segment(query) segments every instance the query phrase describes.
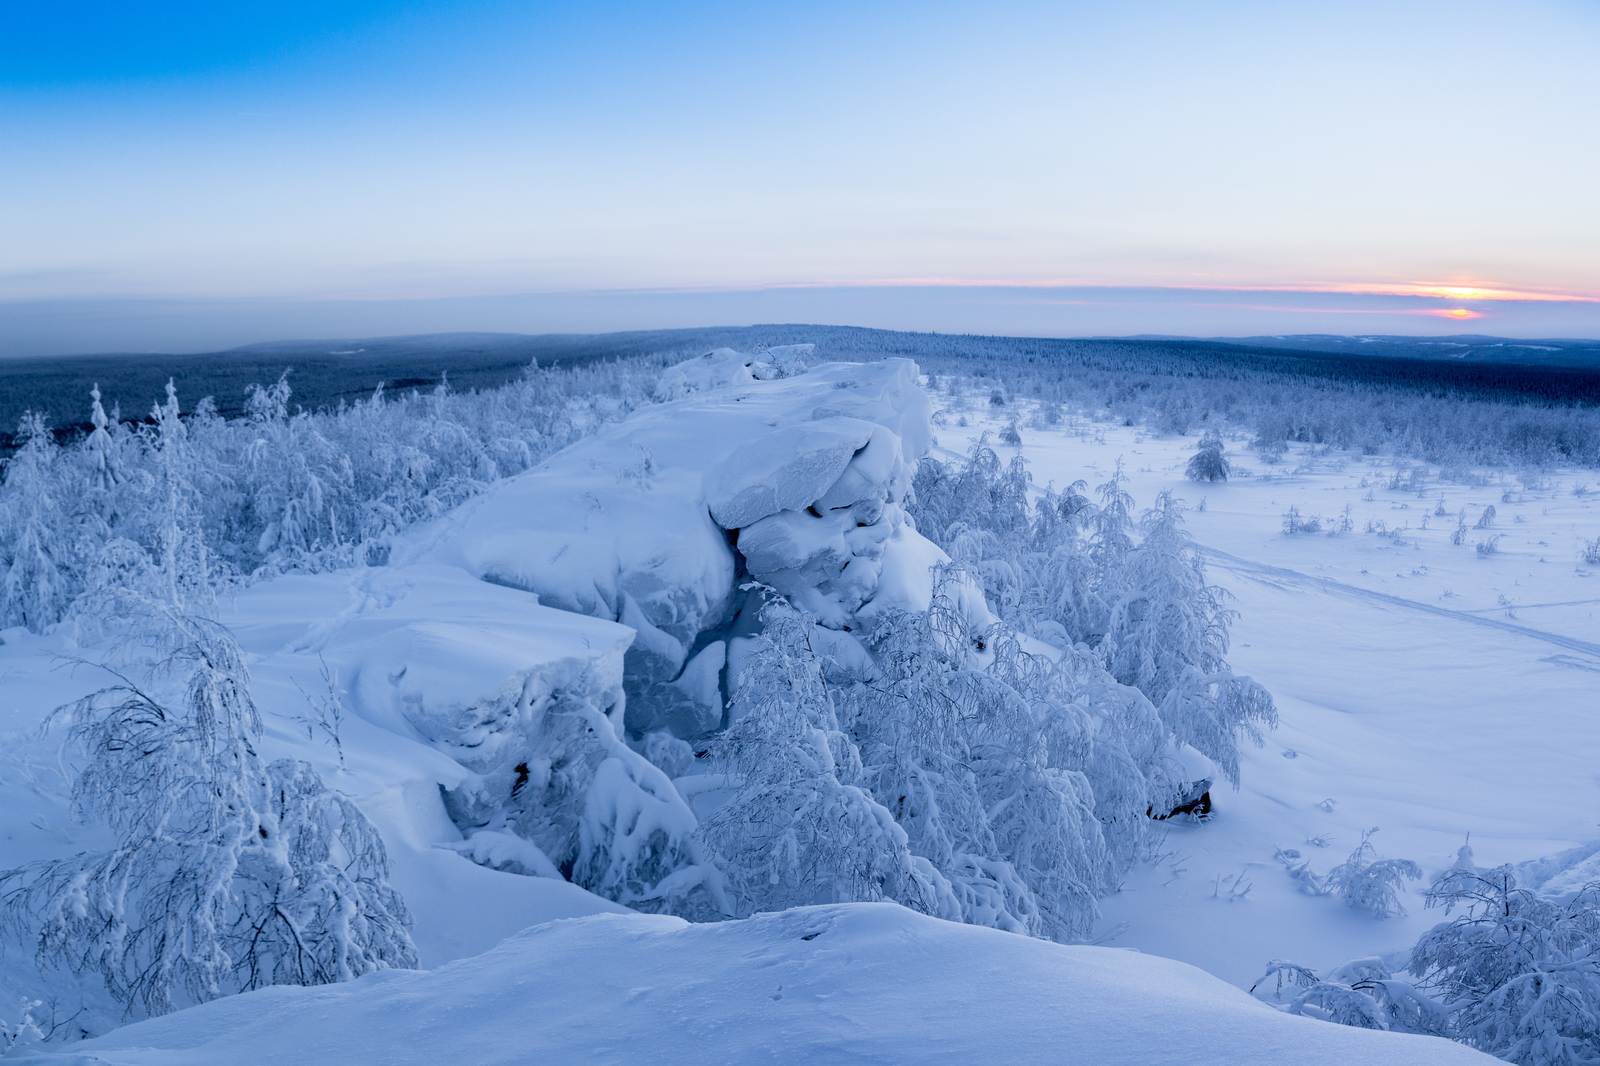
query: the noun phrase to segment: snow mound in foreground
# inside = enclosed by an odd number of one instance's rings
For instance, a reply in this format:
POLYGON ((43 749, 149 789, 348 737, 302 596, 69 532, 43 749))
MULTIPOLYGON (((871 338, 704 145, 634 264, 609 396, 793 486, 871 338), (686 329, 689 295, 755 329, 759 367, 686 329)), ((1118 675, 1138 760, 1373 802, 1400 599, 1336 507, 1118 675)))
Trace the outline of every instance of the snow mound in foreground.
POLYGON ((921 916, 892 904, 847 904, 804 908, 721 924, 695 925, 664 916, 602 915, 536 925, 484 954, 431 971, 389 971, 333 987, 264 989, 130 1026, 62 1053, 23 1058, 23 1062, 155 1066, 291 1063, 670 1063, 804 1062, 1178 1064, 1405 1064, 1411 1066, 1499 1061, 1440 1039, 1349 1028, 1279 1013, 1193 966, 1122 950, 1061 945, 921 916))

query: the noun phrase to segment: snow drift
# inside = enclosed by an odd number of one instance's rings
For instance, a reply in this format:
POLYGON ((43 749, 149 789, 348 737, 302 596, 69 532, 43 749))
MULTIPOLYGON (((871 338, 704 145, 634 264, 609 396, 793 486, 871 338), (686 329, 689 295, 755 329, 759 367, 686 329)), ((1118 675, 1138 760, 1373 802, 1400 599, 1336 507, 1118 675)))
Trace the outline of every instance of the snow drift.
POLYGON ((1059 945, 924 917, 890 903, 801 908, 734 922, 695 926, 666 916, 606 915, 552 922, 526 930, 483 955, 426 972, 390 971, 338 986, 266 989, 130 1026, 58 1054, 21 1057, 37 1066, 192 1066, 225 1061, 241 1066, 310 1062, 503 1064, 589 1062, 685 1064, 803 1061, 814 1063, 1081 1063, 1096 1066, 1394 1064, 1436 1066, 1499 1061, 1445 1040, 1351 1028, 1279 1013, 1190 965, 1116 949, 1059 945))
POLYGON ((670 399, 565 450, 533 472, 506 480, 415 538, 414 556, 461 567, 486 581, 536 593, 545 605, 622 623, 638 633, 626 656, 628 732, 638 735, 663 729, 681 738, 699 737, 723 725, 728 645, 749 605, 738 585, 748 577, 773 587, 832 629, 859 629, 859 617, 893 607, 926 609, 931 589, 930 565, 946 558, 907 523, 902 506, 917 461, 930 447, 929 404, 912 361, 893 359, 870 365, 827 364, 799 374, 784 353, 761 360, 722 348, 667 371, 658 394, 670 399))

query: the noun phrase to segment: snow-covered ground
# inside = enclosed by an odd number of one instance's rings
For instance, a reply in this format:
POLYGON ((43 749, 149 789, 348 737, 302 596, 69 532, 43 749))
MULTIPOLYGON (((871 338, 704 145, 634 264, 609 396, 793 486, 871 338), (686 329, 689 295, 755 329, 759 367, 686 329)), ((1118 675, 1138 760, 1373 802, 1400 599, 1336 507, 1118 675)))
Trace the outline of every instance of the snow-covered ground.
MULTIPOLYGON (((383 973, 335 988, 257 991, 124 1030, 83 1048, 86 1062, 173 1063, 229 1061, 367 1061, 567 1061, 749 1061, 753 1058, 849 1061, 1317 1062, 1455 1062, 1477 1057, 1460 1046, 1290 1019, 1239 994, 1276 958, 1319 968, 1408 947, 1437 918, 1414 893, 1407 917, 1382 921, 1301 890, 1294 863, 1324 874, 1370 831, 1383 855, 1416 860, 1429 875, 1448 865, 1469 832, 1480 865, 1530 861, 1594 845, 1597 778, 1589 757, 1600 740, 1600 584, 1573 561, 1580 537, 1600 536, 1600 508, 1571 471, 1535 480, 1439 481, 1437 468, 1399 481, 1390 460, 1291 452, 1270 466, 1233 444, 1234 480, 1201 486, 1181 480, 1195 441, 1079 419, 1021 432, 1036 483, 1103 482, 1121 457, 1141 506, 1169 487, 1190 503, 1189 529, 1239 612, 1230 661, 1274 693, 1283 722, 1262 750, 1246 749, 1241 791, 1215 790, 1216 814, 1206 825, 1169 821, 1162 846, 1101 904, 1100 947, 1066 947, 925 918, 886 904, 853 904, 703 926, 633 913, 562 878, 555 844, 529 842, 521 789, 563 788, 580 817, 558 829, 583 847, 649 822, 682 847, 695 794, 617 740, 624 716, 651 709, 650 729, 722 714, 717 674, 749 629, 712 627, 731 594, 733 533, 757 575, 847 622, 885 606, 927 606, 934 548, 904 521, 898 503, 926 433, 926 403, 904 364, 832 368, 732 395, 647 410, 408 535, 387 566, 260 582, 222 605, 221 618, 243 645, 266 726, 264 757, 305 759, 377 824, 415 923, 421 974, 383 973), (553 739, 548 716, 562 699, 580 706, 575 734, 553 739), (1322 516, 1323 532, 1284 536, 1283 513, 1322 516), (1462 507, 1470 527, 1492 503, 1496 525, 1450 544, 1462 507), (1352 530, 1326 536, 1348 503, 1352 530), (492 793, 504 809, 471 806, 492 793), (1498 532, 1497 552, 1474 550, 1498 532)), ((0 867, 104 845, 102 835, 71 820, 59 734, 38 731, 47 711, 105 683, 102 646, 76 644, 67 625, 42 637, 17 628, 0 634, 0 867)), ((934 454, 957 455, 1010 414, 985 407, 944 417, 934 454)), ((42 998, 29 960, 14 948, 0 958, 0 1020, 17 997, 42 998)), ((101 1032, 115 1021, 102 997, 84 1018, 101 1032)), ((1540 879, 1587 859, 1583 850, 1539 868, 1540 879)))
MULTIPOLYGON (((1327 454, 1297 443, 1278 464, 1265 463, 1240 441, 1228 443, 1236 474, 1228 483, 1195 484, 1182 476, 1196 438, 1159 438, 1142 429, 1071 418, 1056 428, 1028 428, 1024 414, 1022 453, 1037 484, 1102 483, 1120 458, 1141 507, 1167 488, 1188 503, 1187 529, 1205 553, 1209 578, 1235 596, 1231 665, 1266 685, 1276 698, 1282 722, 1262 749, 1245 748, 1242 789, 1215 791, 1216 815, 1207 825, 1172 824, 1158 859, 1136 868, 1119 893, 1102 901, 1104 941, 1190 962, 1246 987, 1275 958, 1323 969, 1357 957, 1405 949, 1444 915, 1422 907, 1427 878, 1450 865, 1469 833, 1480 866, 1528 862, 1576 848, 1559 866, 1600 851, 1600 781, 1592 754, 1600 748, 1600 571, 1577 560, 1581 540, 1600 536, 1600 504, 1584 471, 1546 471, 1528 487, 1518 471, 1479 471, 1481 485, 1441 480, 1439 467, 1391 458, 1327 454), (1407 901, 1408 917, 1381 920, 1302 891, 1287 867, 1305 861, 1319 875, 1343 860, 1375 826, 1372 842, 1385 857, 1415 859, 1427 874, 1407 901), (1285 536, 1284 517, 1290 506, 1322 518, 1322 532, 1285 536), (1389 489, 1397 470, 1419 469, 1413 488, 1389 489), (1339 536, 1326 535, 1347 504, 1354 529, 1339 536), (1463 546, 1450 543, 1463 507, 1469 531, 1463 546), (1492 530, 1471 529, 1490 505, 1497 510, 1492 530), (1497 552, 1481 555, 1475 545, 1498 532, 1497 552), (1396 537, 1366 531, 1369 522, 1401 531, 1396 537)), ((1010 414, 986 408, 947 412, 937 454, 958 457, 985 430, 993 443, 1010 414)))
POLYGON ((20 1061, 81 1066, 302 1066, 314 1063, 468 1063, 485 1066, 537 1063, 641 1063, 728 1066, 756 1063, 1070 1063, 1085 1066, 1192 1066, 1198 1064, 1330 1066, 1380 1062, 1424 1066, 1499 1061, 1444 1040, 1344 1027, 1282 1014, 1188 966, 1125 951, 1065 946, 921 916, 890 903, 798 908, 737 922, 692 925, 668 916, 603 916, 543 925, 521 933, 481 956, 427 972, 390 971, 340 986, 263 989, 129 1027, 64 1054, 20 1061))

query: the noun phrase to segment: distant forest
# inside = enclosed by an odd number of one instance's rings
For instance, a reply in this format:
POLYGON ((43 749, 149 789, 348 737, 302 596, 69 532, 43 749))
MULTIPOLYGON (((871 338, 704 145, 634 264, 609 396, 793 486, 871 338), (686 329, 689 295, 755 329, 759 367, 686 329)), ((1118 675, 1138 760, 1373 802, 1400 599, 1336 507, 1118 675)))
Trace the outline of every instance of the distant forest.
POLYGON ((417 337, 271 343, 203 355, 109 355, 10 360, 0 363, 0 452, 14 450, 16 427, 27 410, 39 413, 62 441, 88 433, 89 390, 95 383, 122 421, 144 421, 171 377, 189 408, 208 395, 223 418, 241 415, 251 384, 268 385, 288 371, 295 404, 309 411, 334 410, 370 396, 381 381, 391 395, 446 382, 456 392, 494 388, 520 379, 528 365, 576 367, 601 361, 640 360, 643 374, 667 361, 723 345, 749 351, 782 344, 814 343, 818 360, 866 361, 893 355, 910 357, 950 387, 988 390, 1004 402, 1020 398, 1183 436, 1214 426, 1251 436, 1262 450, 1290 441, 1413 458, 1450 468, 1482 465, 1600 467, 1600 349, 1595 342, 1505 342, 1479 337, 1447 348, 1386 338, 1387 343, 1356 345, 1350 338, 1284 338, 1282 349, 1259 337, 1240 343, 1162 338, 1063 340, 913 333, 833 326, 778 325, 586 335, 444 334, 417 337))

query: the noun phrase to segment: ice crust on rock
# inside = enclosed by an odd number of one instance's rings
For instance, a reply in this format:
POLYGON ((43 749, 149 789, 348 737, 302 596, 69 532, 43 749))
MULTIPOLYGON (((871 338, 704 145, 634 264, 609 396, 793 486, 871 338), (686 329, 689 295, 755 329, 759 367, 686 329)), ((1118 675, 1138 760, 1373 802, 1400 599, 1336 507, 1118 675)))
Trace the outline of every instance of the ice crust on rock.
MULTIPOLYGON (((415 540, 414 556, 462 567, 484 580, 536 593, 546 605, 621 623, 638 634, 625 656, 627 731, 635 737, 663 729, 686 739, 719 728, 727 678, 713 645, 732 638, 748 599, 739 587, 747 578, 772 586, 834 630, 854 630, 886 607, 926 609, 932 586, 930 567, 949 560, 909 524, 902 507, 916 463, 930 447, 930 402, 919 386, 916 364, 900 358, 869 364, 824 364, 801 372, 797 352, 776 351, 753 357, 721 348, 666 371, 659 394, 667 399, 556 455, 537 469, 502 482, 415 540)), ((991 618, 975 594, 974 625, 991 618)))

